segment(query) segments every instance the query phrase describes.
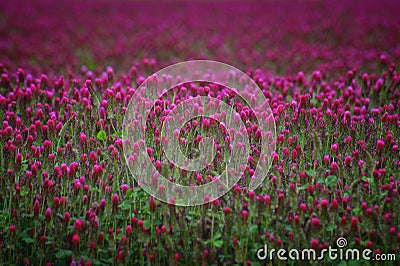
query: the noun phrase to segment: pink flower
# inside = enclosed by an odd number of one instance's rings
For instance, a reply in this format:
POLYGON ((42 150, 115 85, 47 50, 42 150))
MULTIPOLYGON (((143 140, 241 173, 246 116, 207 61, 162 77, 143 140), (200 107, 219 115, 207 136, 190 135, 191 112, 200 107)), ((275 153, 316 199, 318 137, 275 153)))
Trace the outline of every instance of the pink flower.
POLYGON ((307 211, 307 207, 306 204, 302 203, 301 202, 299 209, 300 207, 300 212, 305 213, 307 211))
POLYGON ((118 194, 114 194, 112 200, 114 208, 115 207, 117 207, 119 203, 119 198, 118 194))
POLYGON ((100 232, 98 236, 98 243, 97 241, 98 245, 102 245, 104 240, 104 232, 100 232))
POLYGON ((235 237, 233 239, 233 243, 234 247, 239 247, 238 239, 235 237))
POLYGON ((243 210, 242 213, 241 218, 242 216, 242 221, 245 222, 247 221, 248 217, 248 211, 247 210, 243 210))
POLYGON ((331 153, 333 154, 337 154, 338 150, 338 144, 336 143, 332 145, 331 146, 331 153))
POLYGON ((150 210, 151 212, 155 212, 156 210, 157 205, 156 201, 155 201, 153 196, 150 196, 150 199, 149 204, 150 210))
POLYGON ((322 160, 324 165, 326 166, 329 165, 330 161, 329 155, 324 155, 323 160, 322 160))
POLYGON ((335 162, 332 162, 330 168, 330 173, 333 174, 337 173, 339 169, 339 165, 335 162))
POLYGON ((209 256, 209 250, 207 249, 206 248, 203 252, 203 256, 204 260, 208 260, 209 256))
POLYGON ((16 226, 15 225, 11 225, 9 228, 10 234, 15 235, 16 233, 16 226))
POLYGON ((382 153, 384 150, 385 146, 385 142, 382 140, 378 140, 376 144, 376 148, 378 152, 378 153, 382 153))
POLYGON ((327 209, 328 207, 328 200, 324 199, 321 201, 321 206, 323 209, 327 209))
POLYGON ((316 229, 320 229, 321 228, 321 224, 319 219, 317 218, 312 218, 311 223, 312 228, 316 229))
POLYGON ((74 224, 74 229, 75 233, 78 233, 82 232, 82 231, 84 225, 83 221, 82 221, 78 219, 77 219, 74 224))
POLYGON ((131 237, 133 232, 132 227, 133 226, 129 225, 125 228, 127 229, 125 230, 128 237, 131 237))
POLYGON ((316 239, 312 239, 311 242, 311 248, 315 250, 319 250, 318 249, 319 244, 318 246, 318 240, 316 239))
POLYGON ((40 208, 40 204, 38 200, 35 200, 34 207, 34 217, 38 217, 39 215, 40 208))
POLYGON ((64 224, 67 225, 68 225, 69 222, 71 217, 69 212, 65 212, 64 217, 64 224))
POLYGON ((224 214, 227 215, 231 212, 231 211, 229 207, 225 207, 224 210, 224 214))
POLYGON ((52 217, 52 212, 50 208, 47 208, 45 214, 45 218, 48 223, 51 219, 52 217))
POLYGON ((75 247, 79 247, 80 243, 80 239, 79 235, 75 234, 74 234, 72 238, 72 242, 75 247))
POLYGON ((356 217, 352 217, 351 222, 351 230, 356 232, 357 230, 358 232, 358 219, 356 217))
POLYGON ((95 252, 96 250, 96 243, 95 242, 91 242, 89 246, 91 252, 95 252))
POLYGON ((125 256, 123 250, 120 250, 118 253, 117 257, 117 261, 121 263, 125 262, 124 261, 125 256))

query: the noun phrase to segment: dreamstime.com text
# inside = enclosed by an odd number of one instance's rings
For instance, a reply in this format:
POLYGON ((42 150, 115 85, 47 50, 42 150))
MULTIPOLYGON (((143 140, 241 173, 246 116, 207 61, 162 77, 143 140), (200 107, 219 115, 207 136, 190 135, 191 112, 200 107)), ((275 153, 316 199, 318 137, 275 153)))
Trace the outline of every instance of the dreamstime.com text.
POLYGON ((352 260, 360 261, 358 260, 373 261, 395 261, 399 257, 392 253, 387 254, 379 253, 374 254, 373 250, 369 249, 360 250, 356 249, 345 248, 347 245, 347 240, 341 237, 337 239, 337 249, 330 246, 326 249, 322 249, 319 253, 314 249, 293 249, 287 250, 282 248, 280 249, 268 249, 268 245, 266 243, 263 248, 260 248, 257 252, 257 258, 261 260, 268 260, 272 261, 275 257, 276 258, 283 261, 294 260, 322 261, 326 259, 333 260, 343 260, 347 261, 352 260))

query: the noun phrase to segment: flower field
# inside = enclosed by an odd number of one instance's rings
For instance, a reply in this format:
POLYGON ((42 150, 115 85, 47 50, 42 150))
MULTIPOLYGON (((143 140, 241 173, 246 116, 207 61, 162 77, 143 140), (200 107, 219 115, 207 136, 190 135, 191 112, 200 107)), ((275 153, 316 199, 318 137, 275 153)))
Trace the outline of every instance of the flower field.
MULTIPOLYGON (((0 1, 0 265, 306 265, 319 263, 305 260, 260 259, 256 253, 267 244, 269 249, 313 249, 318 256, 329 247, 338 247, 337 238, 346 238, 346 248, 372 250, 371 261, 353 261, 322 259, 325 264, 374 264, 381 254, 396 254, 395 261, 383 261, 388 265, 397 265, 400 260, 400 117, 400 75, 396 69, 400 63, 400 4, 396 1, 331 1, 201 2, 74 1, 0 1), (173 146, 189 159, 199 158, 205 139, 213 139, 211 147, 215 156, 204 169, 192 171, 178 168, 166 155, 163 127, 176 106, 196 96, 214 98, 231 106, 236 113, 233 120, 243 124, 249 150, 237 176, 240 180, 221 198, 204 197, 204 204, 186 207, 173 197, 160 198, 150 195, 134 177, 148 170, 129 166, 143 146, 153 167, 171 182, 186 186, 201 186, 213 181, 225 173, 231 157, 239 156, 232 151, 234 140, 229 137, 230 128, 219 122, 229 116, 221 111, 213 117, 195 117, 172 132, 177 144, 173 146), (215 60, 237 67, 255 82, 270 108, 274 127, 266 135, 255 116, 263 113, 255 109, 231 90, 218 83, 197 81, 179 84, 160 97, 146 114, 145 135, 139 142, 131 143, 124 138, 125 117, 130 110, 129 103, 140 94, 140 88, 152 74, 175 63, 199 59, 215 60), (254 189, 249 185, 262 157, 262 137, 273 136, 266 178, 254 189), (125 156, 131 145, 135 156, 125 156)), ((167 188, 161 185, 156 188, 163 193, 167 188)), ((253 102, 261 100, 251 96, 253 102)), ((187 111, 197 112, 199 107, 187 111)))

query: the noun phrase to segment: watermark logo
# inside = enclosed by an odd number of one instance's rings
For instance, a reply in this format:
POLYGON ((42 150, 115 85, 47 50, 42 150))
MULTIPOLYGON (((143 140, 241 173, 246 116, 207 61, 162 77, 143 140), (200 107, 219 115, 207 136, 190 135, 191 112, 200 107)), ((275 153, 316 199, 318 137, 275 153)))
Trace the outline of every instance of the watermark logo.
POLYGON ((210 165, 216 155, 215 146, 211 138, 204 138, 199 140, 198 156, 190 158, 180 150, 179 131, 187 121, 199 116, 213 118, 228 132, 230 157, 223 172, 210 182, 200 185, 184 185, 172 182, 157 169, 152 159, 145 141, 148 127, 146 123, 158 99, 174 87, 190 82, 205 82, 218 84, 224 86, 240 97, 248 108, 248 115, 254 116, 258 128, 260 143, 259 154, 248 187, 253 190, 261 184, 268 173, 271 163, 271 156, 275 149, 275 123, 272 111, 267 100, 258 86, 249 76, 236 68, 220 62, 201 60, 196 60, 176 64, 163 69, 150 76, 139 86, 130 101, 124 116, 122 134, 124 155, 131 173, 135 179, 145 191, 162 201, 178 205, 191 206, 204 204, 212 201, 222 196, 227 192, 238 182, 246 168, 251 150, 247 128, 241 118, 241 114, 223 100, 208 95, 204 96, 191 97, 179 103, 163 117, 162 128, 160 136, 163 153, 169 163, 186 171, 198 171, 210 165))
POLYGON ((268 249, 268 245, 265 244, 264 247, 258 250, 256 255, 259 260, 272 260, 276 259, 284 261, 291 260, 295 261, 302 260, 312 261, 335 260, 343 260, 347 261, 352 260, 360 261, 358 260, 373 261, 396 261, 396 254, 375 254, 374 256, 372 249, 366 249, 362 250, 356 249, 346 248, 347 244, 347 239, 343 237, 337 238, 336 244, 337 248, 330 246, 326 249, 323 249, 318 252, 314 249, 293 249, 287 250, 282 248, 280 249, 268 249))
POLYGON ((341 237, 337 239, 336 244, 338 248, 342 248, 347 246, 347 239, 342 237, 341 237))

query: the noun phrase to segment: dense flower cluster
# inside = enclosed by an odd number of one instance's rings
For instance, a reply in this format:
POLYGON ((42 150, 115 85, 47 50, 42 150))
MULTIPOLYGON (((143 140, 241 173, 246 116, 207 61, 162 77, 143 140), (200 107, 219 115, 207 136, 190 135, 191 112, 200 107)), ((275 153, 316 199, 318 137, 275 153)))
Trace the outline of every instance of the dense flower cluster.
POLYGON ((313 248, 318 251, 335 244, 338 237, 347 237, 349 248, 371 248, 375 253, 400 253, 400 152, 400 76, 395 69, 400 58, 399 9, 395 1, 383 4, 370 2, 359 5, 341 2, 323 3, 311 1, 303 3, 279 2, 246 4, 232 3, 183 4, 178 9, 164 2, 157 8, 137 2, 40 2, 0 3, 0 122, 0 264, 37 265, 48 264, 95 265, 105 264, 132 265, 163 265, 260 264, 255 253, 266 244, 273 248, 313 248), (218 98, 234 106, 250 137, 251 149, 241 182, 223 197, 201 206, 177 207, 172 197, 167 205, 148 195, 133 179, 125 162, 121 132, 123 115, 138 86, 154 71, 174 62, 196 58, 206 58, 232 63, 243 69, 260 87, 272 109, 277 129, 276 150, 272 155, 272 167, 264 183, 254 191, 248 189, 246 178, 251 177, 259 156, 258 143, 261 133, 252 117, 252 111, 243 103, 233 101, 227 89, 215 84, 187 83, 175 88, 149 112, 148 133, 144 142, 149 156, 158 170, 169 175, 176 183, 205 184, 222 172, 230 149, 225 130, 212 119, 202 118, 193 120, 174 133, 187 157, 195 157, 199 142, 207 135, 215 138, 216 156, 210 169, 191 173, 177 170, 162 157, 160 123, 176 105, 191 96, 206 95, 218 98))

